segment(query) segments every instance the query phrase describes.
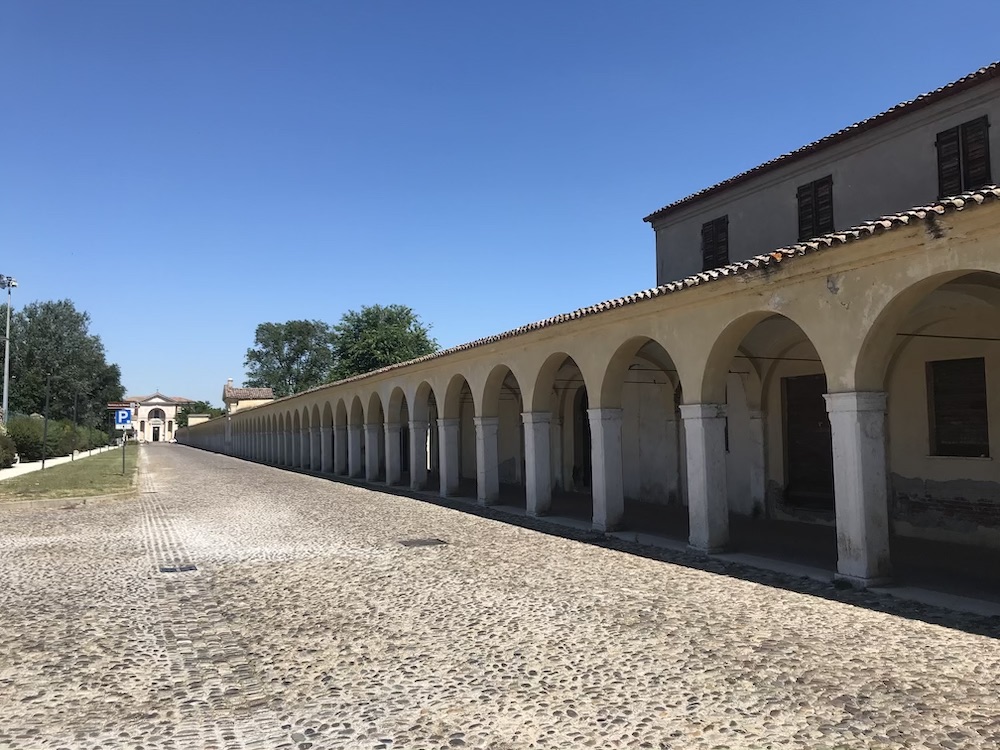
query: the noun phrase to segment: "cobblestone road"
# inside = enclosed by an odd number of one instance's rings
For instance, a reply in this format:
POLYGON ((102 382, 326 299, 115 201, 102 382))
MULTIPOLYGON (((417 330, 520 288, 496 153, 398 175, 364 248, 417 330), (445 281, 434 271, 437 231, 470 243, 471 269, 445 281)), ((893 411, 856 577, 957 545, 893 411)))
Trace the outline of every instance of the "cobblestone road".
POLYGON ((0 516, 0 748, 494 748, 1000 748, 1000 639, 561 538, 422 502, 268 468, 174 445, 146 446, 140 498, 84 508, 9 512, 0 516), (404 548, 398 541, 433 537, 447 545, 404 548))

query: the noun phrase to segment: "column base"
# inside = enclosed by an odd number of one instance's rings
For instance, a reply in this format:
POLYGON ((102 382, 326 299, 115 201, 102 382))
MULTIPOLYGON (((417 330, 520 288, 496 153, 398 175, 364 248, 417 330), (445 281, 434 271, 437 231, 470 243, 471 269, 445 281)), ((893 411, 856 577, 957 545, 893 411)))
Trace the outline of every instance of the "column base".
POLYGON ((848 575, 839 573, 834 573, 833 580, 836 586, 837 583, 861 590, 876 587, 889 585, 894 582, 891 576, 884 576, 867 578, 848 575))
POLYGON ((699 547, 694 545, 688 544, 685 550, 689 553, 704 556, 724 553, 729 551, 728 546, 699 547))

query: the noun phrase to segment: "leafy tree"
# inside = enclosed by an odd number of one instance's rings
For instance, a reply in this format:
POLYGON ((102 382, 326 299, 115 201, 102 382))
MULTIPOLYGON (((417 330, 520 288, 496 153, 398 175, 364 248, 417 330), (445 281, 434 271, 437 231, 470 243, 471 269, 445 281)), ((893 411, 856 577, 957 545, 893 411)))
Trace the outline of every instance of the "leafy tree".
POLYGON ((190 414, 207 414, 214 418, 222 415, 226 412, 223 409, 211 406, 207 401, 198 401, 182 407, 177 411, 175 421, 175 428, 187 427, 188 423, 188 418, 190 414))
POLYGON ((335 378, 341 379, 364 373, 435 352, 439 348, 437 342, 429 336, 429 327, 424 325, 410 307, 398 304, 384 306, 380 305, 362 306, 361 311, 349 311, 343 315, 339 324, 334 327, 335 338, 333 350, 336 358, 335 378))
POLYGON ((276 397, 281 397, 309 389, 327 382, 331 379, 334 367, 333 339, 334 335, 330 325, 318 320, 295 320, 282 323, 261 323, 256 330, 254 347, 247 350, 245 361, 248 376, 244 384, 249 387, 271 387, 276 397))
MULTIPOLYGON (((88 314, 77 310, 69 299, 30 303, 11 316, 11 362, 10 409, 12 413, 43 413, 47 378, 51 374, 49 414, 51 420, 73 419, 74 399, 78 396, 78 414, 82 423, 98 426, 105 424, 106 413, 103 407, 108 402, 121 400, 124 396, 120 369, 117 364, 108 363, 100 337, 89 332, 90 318, 88 314)), ((6 315, 5 306, 0 306, 0 320, 6 315)))

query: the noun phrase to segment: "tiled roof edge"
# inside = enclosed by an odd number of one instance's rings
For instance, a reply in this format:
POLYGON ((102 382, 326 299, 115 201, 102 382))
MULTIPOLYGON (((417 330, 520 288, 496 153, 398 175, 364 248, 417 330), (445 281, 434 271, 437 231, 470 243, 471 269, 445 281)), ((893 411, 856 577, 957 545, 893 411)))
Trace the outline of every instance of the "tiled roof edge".
POLYGON ((634 304, 730 277, 744 275, 766 266, 774 265, 789 259, 857 241, 925 219, 931 215, 940 215, 962 210, 967 207, 1000 200, 1000 186, 990 185, 924 206, 912 208, 906 211, 881 217, 842 231, 835 232, 774 250, 770 252, 693 275, 677 281, 558 315, 497 334, 348 378, 319 386, 275 400, 276 403, 318 391, 360 381, 402 368, 491 344, 537 330, 634 304))
POLYGON ((643 221, 650 223, 682 207, 751 178, 762 174, 860 134, 910 112, 940 101, 1000 75, 1000 60, 946 85, 896 105, 878 114, 848 126, 838 131, 720 182, 705 188, 669 204, 644 217, 643 221))

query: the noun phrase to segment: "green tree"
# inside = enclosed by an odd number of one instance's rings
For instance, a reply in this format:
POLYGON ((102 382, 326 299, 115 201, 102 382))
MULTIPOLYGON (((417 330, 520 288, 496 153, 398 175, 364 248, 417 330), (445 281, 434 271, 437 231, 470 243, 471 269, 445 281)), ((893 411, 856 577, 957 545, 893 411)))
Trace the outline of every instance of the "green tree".
MULTIPOLYGON (((50 420, 73 419, 74 401, 78 396, 78 415, 82 423, 98 426, 105 424, 106 413, 103 407, 107 402, 120 400, 125 396, 118 364, 108 363, 100 337, 89 332, 90 318, 86 312, 78 311, 69 299, 30 303, 11 316, 11 363, 10 408, 12 413, 43 413, 47 381, 51 375, 49 410, 50 420)), ((5 306, 0 306, 0 320, 6 315, 5 306)))
POLYGON ((276 397, 282 397, 314 387, 330 381, 334 370, 334 335, 330 324, 316 320, 295 320, 282 323, 262 323, 256 327, 254 347, 247 350, 245 361, 247 370, 246 387, 271 387, 276 397))
POLYGON ((335 339, 333 348, 336 360, 335 378, 341 379, 368 372, 435 352, 439 348, 437 342, 429 336, 429 326, 424 325, 410 307, 398 304, 384 306, 380 305, 362 306, 361 311, 349 311, 343 315, 339 324, 334 327, 335 339))
POLYGON ((187 427, 189 414, 207 414, 214 418, 222 415, 225 413, 224 409, 211 406, 207 401, 198 401, 182 407, 177 412, 175 422, 176 428, 187 427))

